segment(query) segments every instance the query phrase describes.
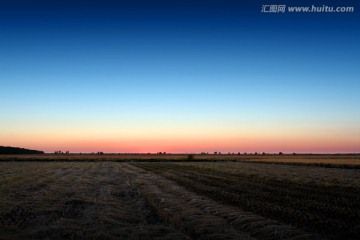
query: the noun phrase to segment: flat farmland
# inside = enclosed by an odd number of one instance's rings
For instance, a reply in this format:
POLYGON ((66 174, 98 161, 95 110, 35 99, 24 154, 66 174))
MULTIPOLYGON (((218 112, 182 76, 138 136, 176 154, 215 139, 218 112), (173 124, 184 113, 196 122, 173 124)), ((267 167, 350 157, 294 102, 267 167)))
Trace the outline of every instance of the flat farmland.
POLYGON ((360 169, 354 166, 358 165, 358 155, 330 155, 288 156, 200 155, 121 155, 21 155, 0 157, 0 239, 360 239, 360 169), (318 165, 319 161, 327 161, 326 165, 318 165))
POLYGON ((0 230, 0 238, 5 239, 97 239, 141 239, 145 238, 174 239, 187 239, 187 237, 170 225, 158 218, 133 188, 125 173, 125 166, 112 163, 1 163, 1 173, 0 230))
POLYGON ((237 162, 247 162, 273 164, 298 165, 319 166, 324 167, 347 168, 360 168, 360 154, 280 154, 237 154, 232 154, 100 154, 38 154, 26 155, 28 154, 10 155, 0 155, 0 161, 37 161, 42 162, 65 161, 91 161, 95 162, 104 161, 127 162, 133 161, 138 162, 144 161, 149 162, 153 161, 158 162, 170 161, 175 162, 194 162, 220 162, 224 161, 237 162))

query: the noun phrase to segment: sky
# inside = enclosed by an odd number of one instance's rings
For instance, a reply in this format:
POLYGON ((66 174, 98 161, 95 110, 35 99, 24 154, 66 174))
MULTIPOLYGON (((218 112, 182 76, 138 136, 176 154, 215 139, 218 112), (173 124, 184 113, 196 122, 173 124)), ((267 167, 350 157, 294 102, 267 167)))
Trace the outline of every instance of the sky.
POLYGON ((190 153, 219 151, 224 152, 262 152, 347 153, 360 152, 360 1, 261 0, 251 1, 214 0, 130 1, 89 0, 85 1, 69 0, 0 0, 0 145, 29 148, 52 152, 58 150, 74 152, 157 152, 190 153), (283 4, 287 6, 354 6, 355 13, 261 13, 262 6, 267 4, 283 4))

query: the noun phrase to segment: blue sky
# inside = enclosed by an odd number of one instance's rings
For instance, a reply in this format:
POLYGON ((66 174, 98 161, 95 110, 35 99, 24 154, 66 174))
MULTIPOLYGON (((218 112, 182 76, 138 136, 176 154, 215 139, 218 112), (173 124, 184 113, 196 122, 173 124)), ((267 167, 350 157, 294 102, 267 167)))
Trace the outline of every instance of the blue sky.
MULTIPOLYGON (((157 134, 174 143, 170 149, 176 151, 187 151, 186 147, 176 147, 177 139, 194 139, 193 135, 202 135, 208 138, 223 139, 225 143, 218 148, 228 151, 248 151, 265 148, 271 151, 281 150, 285 143, 302 141, 299 148, 294 144, 287 151, 332 151, 339 134, 350 137, 337 145, 334 151, 360 151, 360 126, 360 67, 360 12, 338 14, 332 13, 288 13, 268 14, 260 12, 262 4, 275 4, 270 1, 220 1, 122 1, 118 3, 111 1, 0 1, 0 109, 3 114, 0 120, 0 145, 23 145, 53 151, 60 145, 74 151, 85 149, 80 143, 86 139, 99 139, 99 148, 111 151, 130 151, 134 148, 123 148, 115 142, 126 142, 130 137, 134 143, 145 139, 136 129, 141 129, 147 139, 158 139, 157 134), (279 139, 279 146, 263 146, 260 132, 265 133, 267 139, 279 139), (318 142, 320 147, 304 145, 306 141, 314 139, 314 132, 320 136, 318 142), (83 136, 79 138, 76 149, 65 143, 74 138, 71 133, 83 136), (257 141, 246 149, 242 141, 257 135, 257 141), (60 140, 47 137, 65 134, 60 140), (102 141, 111 141, 109 149, 102 141), (329 138, 333 138, 334 143, 328 144, 329 138), (186 136, 178 137, 182 131, 186 136), (294 130, 293 134, 283 134, 294 130)), ((323 1, 326 5, 359 6, 358 1, 323 1)), ((285 4, 299 6, 314 4, 308 1, 280 1, 285 4)), ((192 147, 190 151, 202 151, 201 140, 197 147, 192 147)), ((159 141, 158 152, 163 147, 159 141)))

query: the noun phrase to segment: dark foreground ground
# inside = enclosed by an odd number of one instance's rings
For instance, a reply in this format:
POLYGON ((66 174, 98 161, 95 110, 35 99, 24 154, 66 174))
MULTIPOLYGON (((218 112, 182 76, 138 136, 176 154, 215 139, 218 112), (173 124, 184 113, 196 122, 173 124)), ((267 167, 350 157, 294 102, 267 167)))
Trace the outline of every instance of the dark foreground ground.
POLYGON ((111 156, 98 156, 97 161, 88 161, 82 156, 72 156, 73 161, 45 155, 48 160, 58 158, 57 161, 37 161, 35 156, 28 157, 20 156, 22 161, 10 161, 4 157, 0 157, 0 196, 0 239, 360 239, 360 171, 357 157, 327 155, 322 157, 274 156, 239 159, 235 162, 212 156, 208 161, 202 156, 196 156, 191 159, 186 156, 180 156, 174 160, 184 159, 188 161, 174 162, 169 156, 166 161, 155 162, 144 159, 135 162, 131 155, 128 162, 110 160, 111 156))

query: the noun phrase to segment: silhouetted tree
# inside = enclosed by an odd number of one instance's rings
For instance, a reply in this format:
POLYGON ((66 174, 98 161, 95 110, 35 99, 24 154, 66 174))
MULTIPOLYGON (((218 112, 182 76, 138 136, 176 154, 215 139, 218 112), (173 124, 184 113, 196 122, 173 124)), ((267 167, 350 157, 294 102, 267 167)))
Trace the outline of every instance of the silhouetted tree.
POLYGON ((0 146, 0 154, 44 154, 44 152, 43 151, 33 150, 22 148, 12 147, 8 147, 0 146))

